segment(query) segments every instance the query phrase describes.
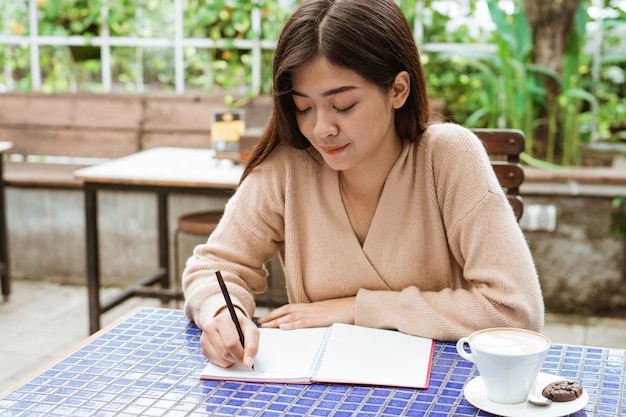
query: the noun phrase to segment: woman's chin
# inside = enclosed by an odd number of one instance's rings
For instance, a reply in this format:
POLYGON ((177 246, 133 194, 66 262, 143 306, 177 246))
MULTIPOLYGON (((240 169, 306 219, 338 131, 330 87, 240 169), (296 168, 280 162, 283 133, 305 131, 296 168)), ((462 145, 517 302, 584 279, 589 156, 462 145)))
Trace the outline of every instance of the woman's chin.
POLYGON ((350 168, 351 165, 347 163, 343 162, 339 162, 335 160, 333 161, 329 161, 328 159, 324 158, 328 166, 332 169, 336 171, 344 171, 350 168))

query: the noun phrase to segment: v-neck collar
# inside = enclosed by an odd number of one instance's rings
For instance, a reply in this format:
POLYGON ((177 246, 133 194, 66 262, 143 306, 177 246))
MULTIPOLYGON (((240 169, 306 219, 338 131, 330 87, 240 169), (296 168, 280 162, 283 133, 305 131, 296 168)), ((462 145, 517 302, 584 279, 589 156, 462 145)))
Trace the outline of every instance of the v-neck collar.
POLYGON ((366 236, 362 246, 352 226, 348 213, 342 198, 339 171, 334 171, 335 175, 335 188, 334 199, 339 210, 341 210, 342 215, 340 216, 342 220, 341 228, 341 232, 349 233, 352 235, 354 244, 358 246, 365 253, 368 246, 368 241, 377 227, 381 227, 385 224, 378 219, 381 215, 381 212, 387 212, 386 207, 391 201, 387 196, 393 186, 394 177, 398 175, 398 172, 406 159, 409 148, 407 141, 403 141, 402 148, 400 154, 392 166, 383 185, 382 191, 366 236))

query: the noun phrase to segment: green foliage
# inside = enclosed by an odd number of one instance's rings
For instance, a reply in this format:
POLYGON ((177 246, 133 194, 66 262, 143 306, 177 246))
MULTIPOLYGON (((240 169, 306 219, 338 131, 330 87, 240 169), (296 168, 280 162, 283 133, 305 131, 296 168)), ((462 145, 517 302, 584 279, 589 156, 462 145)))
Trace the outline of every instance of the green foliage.
MULTIPOLYGON (((532 40, 529 26, 524 14, 518 10, 508 15, 493 2, 489 2, 489 10, 496 29, 493 34, 497 52, 492 53, 470 48, 464 54, 466 60, 462 72, 467 80, 464 101, 468 103, 471 110, 460 122, 471 127, 508 127, 521 129, 526 133, 527 143, 527 150, 530 154, 533 147, 533 125, 537 114, 536 105, 542 102, 545 93, 536 73, 543 70, 530 62, 530 54, 532 50, 532 40)), ((454 59, 454 55, 445 54, 450 59, 454 59)))
POLYGON ((470 74, 470 78, 477 80, 477 86, 482 87, 474 95, 475 111, 467 117, 465 124, 470 126, 489 127, 499 126, 520 129, 525 132, 527 161, 538 151, 538 139, 543 141, 544 156, 548 162, 560 162, 567 165, 580 163, 581 142, 589 142, 591 135, 589 123, 592 113, 600 106, 590 82, 589 65, 590 57, 582 52, 586 43, 585 30, 587 18, 584 3, 580 6, 575 16, 574 28, 564 55, 563 74, 558 74, 549 68, 531 63, 532 35, 520 1, 514 10, 506 13, 500 8, 501 3, 494 0, 488 0, 489 11, 497 29, 493 33, 497 54, 488 54, 469 51, 466 55, 471 58, 471 63, 478 71, 470 74), (560 87, 561 92, 554 103, 549 101, 541 79, 553 79, 560 87), (535 137, 536 128, 543 125, 546 136, 542 138, 535 137), (562 155, 559 161, 555 158, 558 149, 562 155))
POLYGON ((67 1, 46 1, 39 7, 43 17, 39 26, 39 32, 43 35, 82 35, 88 33, 92 36, 97 34, 99 25, 100 15, 99 9, 94 6, 95 1, 83 0, 69 0, 67 1))
POLYGON ((617 196, 612 201, 612 206, 613 210, 611 214, 611 233, 615 238, 622 239, 626 239, 626 198, 623 196, 617 196))
MULTIPOLYGON (((435 52, 428 52, 421 50, 421 56, 430 96, 444 100, 446 104, 446 114, 450 119, 463 124, 467 124, 468 118, 480 101, 479 95, 484 89, 481 81, 473 76, 476 70, 466 55, 435 52)), ((424 2, 424 6, 420 18, 424 26, 422 44, 437 43, 459 43, 471 45, 479 42, 486 36, 481 30, 476 37, 471 35, 467 22, 458 23, 451 18, 449 8, 435 7, 436 1, 429 0, 424 2)), ((414 23, 415 1, 408 2, 398 2, 412 25, 414 23)), ((469 14, 475 12, 475 1, 467 1, 465 13, 469 14)), ((461 1, 451 6, 460 7, 461 1)), ((467 50, 472 50, 471 46, 467 50)))
MULTIPOLYGON (((274 41, 286 19, 293 10, 278 0, 190 0, 184 2, 184 37, 216 40, 220 42, 217 48, 188 47, 184 49, 186 83, 189 87, 209 93, 222 90, 248 91, 251 80, 252 52, 247 49, 237 49, 232 44, 232 39, 263 40, 274 41), (252 30, 251 12, 254 7, 259 9, 262 19, 259 33, 252 30)), ((132 0, 38 0, 40 16, 39 34, 49 36, 81 36, 88 40, 99 35, 106 23, 110 36, 157 38, 173 39, 175 33, 173 0, 132 0), (106 3, 107 7, 106 21, 102 11, 106 3)), ((174 90, 174 58, 172 48, 141 48, 113 47, 111 52, 113 81, 116 88, 126 91, 138 91, 138 84, 145 83, 147 88, 174 90)), ((83 90, 98 91, 100 49, 92 47, 71 47, 55 49, 50 55, 41 54, 42 91, 64 91, 83 90)), ((29 87, 28 49, 19 47, 9 47, 0 54, 0 62, 13 80, 18 79, 26 91, 29 87)), ((7 28, 14 34, 26 34, 28 18, 26 6, 21 8, 0 0, 0 14, 13 16, 7 28)), ((271 70, 272 50, 262 52, 263 69, 261 93, 269 93, 271 89, 271 70)), ((13 88, 17 87, 11 82, 7 82, 13 88)), ((3 77, 0 73, 0 86, 3 77)))
MULTIPOLYGON (((280 6, 277 1, 219 0, 208 2, 201 0, 189 0, 184 11, 185 33, 187 37, 206 38, 216 41, 225 39, 276 40, 280 30, 292 10, 280 6), (253 31, 251 15, 254 8, 258 9, 262 16, 260 32, 253 31)), ((251 52, 246 49, 237 49, 226 41, 222 47, 212 49, 208 52, 189 48, 186 57, 191 74, 198 74, 191 84, 210 91, 215 84, 229 91, 243 85, 251 85, 251 52)), ((269 93, 271 89, 271 60, 273 55, 270 50, 263 53, 262 93, 269 93)))
POLYGON ((575 14, 573 29, 565 51, 562 77, 559 79, 562 92, 557 99, 558 107, 561 113, 562 136, 561 140, 563 149, 563 164, 568 165, 577 164, 580 159, 580 130, 582 106, 585 100, 594 108, 598 105, 596 98, 584 88, 583 70, 587 72, 586 58, 582 53, 585 45, 586 11, 582 3, 575 14))

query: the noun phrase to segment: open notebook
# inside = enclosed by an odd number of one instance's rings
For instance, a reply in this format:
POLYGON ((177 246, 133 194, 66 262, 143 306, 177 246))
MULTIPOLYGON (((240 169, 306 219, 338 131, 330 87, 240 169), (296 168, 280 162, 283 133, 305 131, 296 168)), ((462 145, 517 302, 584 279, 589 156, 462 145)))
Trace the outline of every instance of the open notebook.
POLYGON ((254 363, 254 370, 247 369, 239 363, 227 369, 209 363, 201 373, 201 379, 207 379, 293 383, 308 383, 319 382, 376 385, 418 388, 428 388, 434 345, 434 340, 404 334, 396 331, 376 329, 344 324, 335 324, 327 328, 316 328, 289 330, 261 328, 259 351, 254 363))

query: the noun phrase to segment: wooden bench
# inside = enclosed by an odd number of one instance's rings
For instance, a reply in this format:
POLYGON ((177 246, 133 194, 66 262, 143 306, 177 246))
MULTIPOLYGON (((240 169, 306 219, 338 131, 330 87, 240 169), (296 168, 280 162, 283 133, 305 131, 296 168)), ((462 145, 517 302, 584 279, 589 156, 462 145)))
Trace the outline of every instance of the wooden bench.
MULTIPOLYGON (((6 185, 21 187, 66 188, 81 188, 81 183, 72 176, 76 169, 104 160, 124 156, 146 149, 162 146, 206 148, 211 146, 210 130, 213 112, 227 109, 223 96, 124 95, 9 93, 0 95, 0 141, 9 141, 14 144, 5 167, 6 185)), ((246 126, 252 128, 265 126, 271 111, 271 101, 269 97, 258 97, 244 107, 246 126)))

